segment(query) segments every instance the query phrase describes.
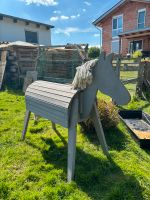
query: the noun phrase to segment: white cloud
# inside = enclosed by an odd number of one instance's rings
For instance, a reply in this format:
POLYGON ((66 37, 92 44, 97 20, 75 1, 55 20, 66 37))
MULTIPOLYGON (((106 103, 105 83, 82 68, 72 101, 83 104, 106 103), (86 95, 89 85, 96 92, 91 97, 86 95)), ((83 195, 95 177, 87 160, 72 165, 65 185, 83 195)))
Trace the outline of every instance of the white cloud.
MULTIPOLYGON (((75 19, 81 16, 79 15, 81 14, 76 14, 78 15, 64 16, 66 15, 56 16, 52 16, 50 19, 50 21, 54 21, 63 20, 75 19)), ((55 13, 56 13, 56 12, 55 11, 55 13)))
POLYGON ((73 15, 69 17, 72 19, 74 19, 80 17, 80 14, 76 14, 78 15, 73 15))
POLYGON ((65 16, 64 15, 60 16, 60 19, 63 20, 68 20, 69 18, 69 16, 65 16))
POLYGON ((55 14, 61 14, 61 11, 60 10, 56 10, 52 12, 55 14))
POLYGON ((50 20, 51 21, 56 21, 60 18, 57 16, 53 16, 55 17, 51 17, 50 20))
POLYGON ((27 4, 26 5, 34 4, 39 5, 50 6, 54 6, 58 4, 57 0, 20 0, 23 1, 27 4))
POLYGON ((86 12, 86 9, 82 9, 83 12, 86 12))
POLYGON ((55 33, 58 34, 62 33, 68 36, 70 36, 72 32, 73 33, 86 33, 91 32, 94 30, 90 28, 85 29, 81 29, 77 27, 68 27, 64 29, 61 29, 59 28, 55 30, 55 33))
POLYGON ((91 6, 91 3, 87 1, 84 1, 84 4, 88 5, 86 6, 91 6))
POLYGON ((72 19, 75 19, 76 17, 77 16, 73 15, 69 17, 72 19))
POLYGON ((94 37, 100 37, 100 34, 94 34, 94 37))

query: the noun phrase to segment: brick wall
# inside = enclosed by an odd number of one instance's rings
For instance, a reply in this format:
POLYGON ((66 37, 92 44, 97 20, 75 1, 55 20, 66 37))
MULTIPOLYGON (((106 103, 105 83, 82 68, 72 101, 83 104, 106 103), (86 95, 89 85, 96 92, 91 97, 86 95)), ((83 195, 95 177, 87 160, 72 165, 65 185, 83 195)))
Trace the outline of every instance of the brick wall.
MULTIPOLYGON (((147 27, 150 26, 150 4, 135 2, 129 2, 124 5, 120 7, 116 10, 111 15, 106 18, 101 22, 97 25, 103 28, 103 38, 102 36, 103 44, 103 50, 107 52, 105 53, 110 53, 111 51, 111 44, 112 40, 115 40, 112 37, 112 18, 115 16, 123 14, 123 31, 127 31, 136 29, 137 27, 137 22, 138 10, 141 9, 146 8, 146 25, 147 27)), ((126 54, 128 51, 129 41, 126 39, 122 39, 122 54, 126 54)), ((144 45, 146 45, 145 42, 144 45)), ((146 48, 148 48, 147 46, 146 48)), ((115 39, 116 41, 116 38, 115 39)))

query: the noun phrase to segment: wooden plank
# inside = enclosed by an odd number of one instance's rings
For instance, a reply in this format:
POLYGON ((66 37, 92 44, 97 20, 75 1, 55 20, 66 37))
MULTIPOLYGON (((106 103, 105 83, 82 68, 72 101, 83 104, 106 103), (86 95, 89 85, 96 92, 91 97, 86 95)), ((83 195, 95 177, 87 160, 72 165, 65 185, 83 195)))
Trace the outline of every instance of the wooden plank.
POLYGON ((45 85, 49 87, 56 87, 54 86, 58 87, 56 86, 60 87, 65 88, 65 89, 70 88, 71 92, 72 90, 75 94, 77 90, 75 90, 71 89, 72 87, 72 85, 70 84, 64 84, 49 82, 40 80, 33 83, 34 84, 38 84, 39 83, 43 85, 45 85))
POLYGON ((41 91, 53 94, 56 94, 57 95, 59 91, 59 96, 60 95, 63 96, 72 97, 73 96, 71 92, 69 91, 71 90, 67 91, 63 91, 59 90, 58 92, 58 90, 51 88, 44 87, 40 86, 32 86, 31 84, 30 88, 33 89, 35 89, 39 91, 40 92, 41 91))
POLYGON ((137 78, 133 78, 133 79, 126 80, 122 80, 122 82, 124 85, 127 84, 132 83, 136 83, 138 79, 137 78))
POLYGON ((28 109, 30 107, 31 109, 30 109, 32 112, 32 108, 35 106, 36 107, 39 109, 40 109, 45 112, 50 113, 50 114, 55 116, 57 118, 65 119, 66 117, 67 115, 68 117, 68 110, 67 108, 64 113, 63 110, 64 110, 62 106, 62 108, 59 109, 61 110, 56 110, 51 106, 49 106, 49 105, 45 103, 41 103, 41 101, 31 101, 31 100, 27 102, 28 109))
POLYGON ((29 98, 30 99, 26 98, 26 103, 28 101, 29 103, 29 99, 30 100, 32 104, 36 104, 37 103, 43 105, 47 104, 46 105, 47 107, 56 111, 57 112, 62 112, 66 114, 67 112, 68 114, 68 109, 64 107, 54 105, 48 102, 44 102, 38 99, 38 102, 37 99, 31 97, 29 98))
POLYGON ((33 98, 38 99, 44 102, 48 102, 52 104, 53 105, 62 107, 67 108, 69 107, 69 104, 65 102, 62 102, 58 100, 46 97, 35 94, 31 93, 33 94, 29 93, 29 95, 27 92, 26 97, 27 98, 31 98, 29 97, 33 98))
POLYGON ((72 85, 68 84, 63 84, 50 82, 44 81, 36 81, 31 85, 35 85, 40 86, 41 85, 45 87, 54 89, 60 91, 66 91, 70 93, 73 93, 74 94, 78 92, 77 90, 72 89, 72 85))
POLYGON ((56 100, 60 100, 58 101, 64 102, 69 104, 71 100, 71 98, 70 97, 60 96, 59 94, 57 95, 58 94, 53 94, 42 91, 38 91, 35 89, 31 89, 29 90, 28 88, 27 94, 32 94, 30 95, 34 94, 39 95, 39 98, 41 96, 50 98, 56 100))
POLYGON ((6 61, 7 51, 2 51, 1 54, 0 68, 0 90, 2 87, 2 85, 5 71, 6 67, 6 61))
POLYGON ((49 113, 43 111, 35 107, 33 107, 31 112, 35 113, 35 114, 43 117, 47 119, 51 120, 55 123, 57 123, 67 128, 68 126, 68 121, 64 120, 65 121, 61 121, 61 120, 56 118, 49 113))

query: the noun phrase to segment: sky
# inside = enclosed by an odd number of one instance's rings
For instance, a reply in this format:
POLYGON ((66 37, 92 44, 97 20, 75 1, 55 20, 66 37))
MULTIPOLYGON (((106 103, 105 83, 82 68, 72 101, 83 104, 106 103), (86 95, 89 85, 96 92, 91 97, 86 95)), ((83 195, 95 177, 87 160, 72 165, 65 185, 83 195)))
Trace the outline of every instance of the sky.
POLYGON ((52 35, 51 37, 52 45, 57 45, 69 43, 87 43, 92 46, 96 46, 100 45, 100 31, 91 23, 95 20, 106 11, 120 0, 0 0, 0 13, 6 14, 18 17, 40 22, 48 24, 55 26, 52 30, 52 35))

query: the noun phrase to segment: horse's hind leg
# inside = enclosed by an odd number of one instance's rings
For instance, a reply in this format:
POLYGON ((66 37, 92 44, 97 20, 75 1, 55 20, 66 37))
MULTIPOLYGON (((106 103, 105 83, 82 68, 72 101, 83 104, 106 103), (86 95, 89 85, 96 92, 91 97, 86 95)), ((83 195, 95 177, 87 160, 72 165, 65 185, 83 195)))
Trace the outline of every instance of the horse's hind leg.
POLYGON ((26 133, 27 129, 30 116, 31 112, 27 110, 26 111, 24 122, 24 128, 22 134, 22 140, 26 139, 25 138, 26 133))
POLYGON ((108 148, 105 137, 104 133, 100 119, 96 104, 95 102, 91 113, 92 120, 94 124, 94 126, 96 130, 97 135, 99 140, 104 153, 106 156, 109 156, 108 148))

